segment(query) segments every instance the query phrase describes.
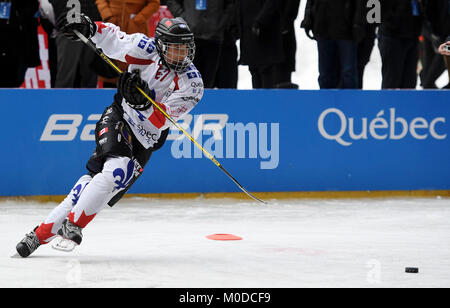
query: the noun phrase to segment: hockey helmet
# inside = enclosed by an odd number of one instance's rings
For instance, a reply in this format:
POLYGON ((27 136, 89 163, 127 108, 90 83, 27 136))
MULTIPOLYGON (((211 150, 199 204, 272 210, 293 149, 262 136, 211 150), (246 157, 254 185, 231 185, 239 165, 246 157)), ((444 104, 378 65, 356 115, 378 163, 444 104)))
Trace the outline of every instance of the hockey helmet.
POLYGON ((188 66, 192 63, 195 55, 195 49, 194 36, 184 19, 180 17, 175 18, 163 18, 158 24, 155 31, 155 41, 157 50, 163 64, 170 69, 180 73, 185 71, 188 66))

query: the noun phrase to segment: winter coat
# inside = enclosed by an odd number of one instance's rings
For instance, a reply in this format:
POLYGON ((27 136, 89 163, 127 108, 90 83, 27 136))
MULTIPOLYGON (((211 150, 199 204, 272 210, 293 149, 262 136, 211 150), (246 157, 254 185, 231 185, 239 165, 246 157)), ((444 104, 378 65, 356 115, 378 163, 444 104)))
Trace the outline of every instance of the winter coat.
POLYGON ((37 14, 39 8, 39 4, 37 0, 29 0, 25 1, 19 0, 12 0, 11 4, 9 20, 5 19, 0 19, 0 34, 2 38, 2 44, 0 44, 0 67, 2 67, 2 75, 0 78, 0 87, 19 87, 23 81, 24 74, 27 68, 40 66, 41 62, 39 53, 39 49, 37 29, 38 25, 37 14))
POLYGON ((423 24, 423 13, 419 5, 425 0, 381 0, 381 24, 379 30, 380 34, 393 37, 404 38, 418 38, 421 32, 423 24), (418 16, 414 16, 413 11, 413 1, 417 1, 418 12, 418 16))
POLYGON ((222 41, 224 37, 224 32, 230 25, 234 16, 235 0, 203 0, 206 4, 206 9, 202 10, 196 8, 196 4, 198 0, 167 0, 167 6, 174 17, 182 17, 187 23, 194 34, 196 39, 222 41))
POLYGON ((315 38, 329 39, 334 40, 352 40, 359 41, 364 38, 364 30, 367 24, 366 17, 366 2, 361 0, 308 0, 305 10, 305 15, 301 25, 307 32, 312 31, 315 38))
POLYGON ((239 64, 253 66, 268 66, 283 62, 285 58, 283 50, 283 43, 281 35, 281 23, 282 1, 264 0, 246 0, 244 1, 239 1, 240 35, 240 57, 239 64))
POLYGON ((294 21, 296 20, 298 13, 300 4, 300 0, 284 0, 282 4, 281 11, 281 33, 283 44, 285 59, 282 69, 291 72, 295 71, 296 59, 296 53, 297 45, 295 33, 294 21))
POLYGON ((434 34, 438 36, 443 39, 450 35, 450 0, 434 0, 432 1, 427 1, 425 5, 425 16, 428 21, 431 25, 434 34))
POLYGON ((284 0, 281 7, 281 14, 282 18, 281 21, 281 31, 282 33, 288 31, 290 31, 291 26, 293 25, 298 15, 299 8, 301 0, 284 0))
POLYGON ((112 23, 120 27, 122 31, 126 32, 127 34, 140 33, 148 35, 148 21, 152 16, 152 15, 158 11, 160 4, 160 0, 95 0, 103 21, 112 23))

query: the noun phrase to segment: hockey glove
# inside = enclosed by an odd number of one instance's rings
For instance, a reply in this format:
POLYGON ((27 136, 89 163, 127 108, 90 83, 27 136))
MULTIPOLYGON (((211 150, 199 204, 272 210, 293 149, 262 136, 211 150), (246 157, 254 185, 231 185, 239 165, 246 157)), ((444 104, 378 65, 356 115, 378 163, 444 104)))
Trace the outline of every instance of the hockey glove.
POLYGON ((71 15, 69 14, 63 13, 58 19, 56 23, 56 27, 58 31, 59 31, 68 38, 74 41, 79 41, 78 37, 73 30, 77 30, 88 39, 94 35, 97 30, 97 25, 87 16, 82 13, 75 13, 71 15))
POLYGON ((150 91, 147 82, 146 82, 140 78, 140 74, 138 70, 136 70, 131 73, 127 72, 122 73, 119 77, 117 86, 119 94, 125 99, 127 104, 134 109, 139 110, 146 110, 152 103, 135 87, 138 87, 145 92, 153 101, 155 97, 154 91, 150 91))

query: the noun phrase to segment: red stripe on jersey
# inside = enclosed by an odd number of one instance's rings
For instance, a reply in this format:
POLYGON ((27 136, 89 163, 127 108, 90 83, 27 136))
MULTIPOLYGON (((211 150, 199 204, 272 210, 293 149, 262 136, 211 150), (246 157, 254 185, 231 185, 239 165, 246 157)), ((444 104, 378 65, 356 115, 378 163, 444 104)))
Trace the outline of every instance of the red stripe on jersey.
POLYGON ((106 28, 108 27, 101 22, 99 21, 97 22, 95 22, 97 26, 97 32, 101 34, 102 34, 102 29, 106 28))
MULTIPOLYGON (((163 113, 155 107, 153 105, 153 110, 154 110, 150 117, 148 118, 151 123, 156 127, 159 129, 160 128, 165 124, 166 119, 163 113)), ((157 103, 165 112, 166 110, 166 108, 164 104, 157 103)))
POLYGON ((128 65, 129 64, 145 65, 149 65, 155 62, 154 61, 149 59, 142 59, 133 57, 129 55, 127 55, 126 54, 125 59, 128 65))
POLYGON ((175 84, 174 91, 175 91, 179 90, 179 86, 178 83, 179 77, 177 73, 175 71, 175 76, 173 80, 174 80, 175 84))

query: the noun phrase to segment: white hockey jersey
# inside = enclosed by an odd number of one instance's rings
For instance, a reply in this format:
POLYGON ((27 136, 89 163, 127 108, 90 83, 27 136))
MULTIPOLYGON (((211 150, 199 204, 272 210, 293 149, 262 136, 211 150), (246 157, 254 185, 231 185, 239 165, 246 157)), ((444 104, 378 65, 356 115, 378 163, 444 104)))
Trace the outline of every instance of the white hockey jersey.
MULTIPOLYGON (((154 91, 156 103, 169 115, 176 121, 195 107, 202 97, 204 88, 202 79, 200 74, 192 63, 184 73, 177 73, 163 66, 156 48, 154 39, 139 33, 129 35, 121 31, 120 28, 110 23, 97 22, 97 31, 92 40, 108 57, 129 63, 128 71, 139 69, 141 73, 141 78, 147 82, 150 90, 154 91)), ((153 146, 161 136, 161 132, 172 125, 160 111, 152 106, 144 111, 135 110, 125 103, 125 98, 121 104, 124 111, 124 118, 128 123, 139 142, 147 149, 153 146)))

